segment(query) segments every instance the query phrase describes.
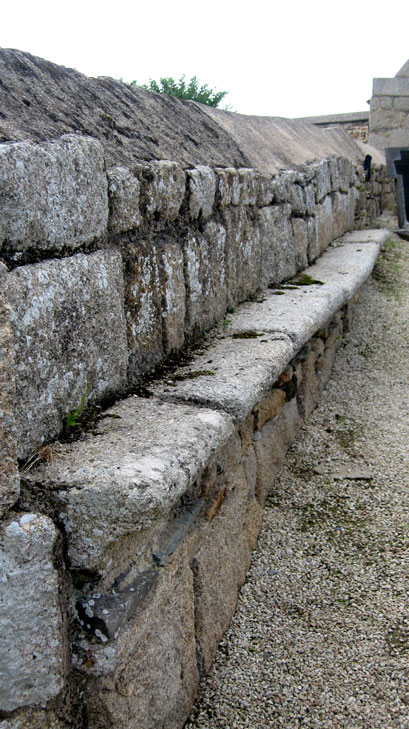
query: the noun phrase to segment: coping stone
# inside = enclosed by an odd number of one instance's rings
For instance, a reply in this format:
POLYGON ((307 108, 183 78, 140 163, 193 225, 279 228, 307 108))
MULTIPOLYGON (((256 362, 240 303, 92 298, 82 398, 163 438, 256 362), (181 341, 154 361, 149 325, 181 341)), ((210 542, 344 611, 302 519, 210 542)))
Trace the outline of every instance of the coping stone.
POLYGON ((105 396, 122 392, 126 384, 127 350, 125 318, 123 308, 122 256, 116 251, 99 251, 90 255, 80 254, 71 257, 19 267, 6 275, 6 283, 12 328, 14 335, 16 392, 15 407, 19 458, 27 457, 46 440, 54 437, 58 434, 69 411, 77 408, 89 384, 91 398, 100 399, 105 396))
MULTIPOLYGON (((260 303, 245 303, 230 317, 231 321, 225 329, 225 335, 232 335, 251 330, 287 335, 297 351, 332 317, 334 313, 350 299, 371 273, 381 246, 390 236, 390 232, 383 230, 357 231, 347 234, 324 252, 318 261, 303 272, 324 284, 317 284, 300 286, 293 290, 280 289, 284 295, 278 295, 272 292, 266 292, 264 301, 260 303)), ((287 285, 296 285, 297 276, 293 282, 289 281, 287 285)))
POLYGON ((48 701, 58 695, 63 686, 65 651, 62 635, 63 627, 59 599, 59 579, 53 564, 53 554, 57 533, 51 520, 46 516, 34 514, 19 514, 16 519, 4 526, 0 534, 0 561, 2 576, 0 580, 0 629, 1 639, 0 662, 0 711, 11 711, 30 704, 44 705, 48 701))
POLYGON ((277 378, 295 353, 294 346, 286 335, 277 337, 270 334, 244 339, 223 338, 215 341, 205 353, 195 358, 192 364, 180 370, 174 380, 170 379, 154 388, 155 394, 166 400, 182 400, 196 403, 228 412, 235 420, 239 421, 246 417, 257 403, 265 396, 277 378), (178 377, 187 377, 179 382, 178 377))
POLYGON ((96 139, 72 134, 67 134, 56 140, 34 144, 28 142, 8 143, 0 145, 0 194, 2 201, 2 214, 0 222, 0 247, 15 260, 25 251, 32 249, 52 251, 68 250, 72 251, 101 237, 107 231, 108 217, 108 196, 103 147, 96 139))
POLYGON ((285 335, 291 340, 295 354, 328 320, 333 313, 344 304, 343 290, 338 286, 334 287, 314 286, 302 286, 296 290, 286 290, 279 296, 269 292, 262 303, 254 305, 245 304, 231 317, 232 321, 226 328, 226 334, 236 335, 251 330, 255 330, 259 332, 267 332, 274 335, 285 335))
POLYGON ((90 435, 75 444, 59 447, 59 459, 25 475, 29 482, 38 482, 54 491, 54 498, 60 506, 60 518, 64 524, 68 537, 68 557, 73 568, 99 569, 103 560, 105 551, 117 540, 126 535, 134 534, 152 525, 155 520, 167 516, 189 486, 193 484, 214 453, 225 445, 233 432, 233 423, 228 414, 134 396, 122 401, 107 411, 106 417, 100 422, 97 435, 90 435))
POLYGON ((385 78, 373 78, 373 96, 404 96, 409 95, 409 78, 401 76, 403 77, 385 78))
POLYGON ((314 334, 326 324, 333 316, 354 294, 370 274, 381 246, 390 236, 389 231, 376 230, 350 233, 325 252, 317 263, 306 269, 305 273, 325 283, 300 286, 293 290, 282 290, 284 295, 279 296, 266 290, 264 300, 259 302, 248 302, 240 306, 234 314, 229 315, 231 321, 224 327, 224 337, 215 340, 205 352, 195 357, 190 365, 181 369, 172 377, 154 388, 155 395, 167 400, 192 402, 224 410, 231 414, 236 421, 244 419, 267 392, 292 358, 314 334))

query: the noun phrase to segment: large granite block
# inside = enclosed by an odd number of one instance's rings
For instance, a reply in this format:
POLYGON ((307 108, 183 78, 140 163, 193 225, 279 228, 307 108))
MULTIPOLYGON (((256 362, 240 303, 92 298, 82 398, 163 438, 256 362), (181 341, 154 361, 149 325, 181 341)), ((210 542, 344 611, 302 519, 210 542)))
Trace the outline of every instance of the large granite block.
POLYGON ((184 171, 180 165, 176 162, 165 160, 151 162, 149 165, 140 165, 134 168, 141 182, 141 195, 143 208, 145 213, 148 218, 152 219, 156 214, 167 220, 175 220, 177 217, 184 199, 186 188, 186 176, 184 171))
POLYGON ((164 349, 166 354, 182 348, 184 341, 186 298, 183 258, 183 251, 177 243, 164 243, 159 245, 159 255, 162 290, 162 325, 164 349))
POLYGON ((194 615, 193 576, 182 551, 178 556, 161 569, 156 587, 150 592, 130 619, 124 622, 115 639, 106 644, 84 642, 86 659, 79 657, 76 668, 87 676, 84 698, 89 725, 96 729, 172 729, 180 729, 190 712, 199 680, 196 658, 194 615))
POLYGON ((142 379, 143 374, 152 371, 165 355, 183 346, 184 340, 186 297, 184 271, 183 248, 177 243, 170 242, 158 235, 154 242, 141 239, 136 242, 128 244, 124 249, 125 269, 125 304, 129 353, 129 378, 132 384, 138 382, 142 379))
POLYGON ((290 195, 289 196, 289 201, 291 205, 293 215, 301 216, 305 215, 306 211, 306 203, 303 188, 298 184, 294 182, 289 188, 290 195))
POLYGON ((25 251, 36 249, 48 251, 75 250, 98 239, 106 232, 108 220, 108 197, 103 148, 99 141, 88 137, 69 134, 56 140, 34 144, 26 142, 0 144, 0 197, 2 201, 2 213, 0 221, 0 249, 14 260, 25 251))
POLYGON ((291 224, 291 206, 287 203, 258 209, 258 223, 260 231, 261 257, 261 270, 260 283, 264 286, 274 283, 281 282, 294 276, 297 270, 296 255, 294 246, 293 231, 291 224))
POLYGON ((274 198, 273 179, 272 175, 262 174, 260 173, 258 177, 258 187, 257 206, 262 207, 267 206, 271 204, 274 198))
POLYGON ((126 384, 127 353, 125 319, 123 309, 123 287, 122 260, 119 252, 101 251, 90 255, 78 254, 72 257, 20 267, 7 274, 6 284, 14 338, 16 390, 15 411, 18 439, 18 454, 20 458, 26 457, 47 440, 56 436, 61 429, 69 411, 77 408, 89 384, 91 398, 98 400, 111 394, 120 394, 126 384))
POLYGON ((254 206, 257 202, 259 191, 259 175, 256 170, 249 168, 242 168, 238 170, 240 186, 240 204, 246 206, 254 206))
POLYGON ((349 196, 340 192, 335 192, 332 196, 332 204, 333 226, 332 230, 334 239, 341 237, 346 232, 350 229, 349 220, 349 196))
POLYGON ((122 233, 140 226, 141 220, 141 216, 139 207, 140 187, 139 179, 126 168, 117 166, 107 170, 109 203, 109 215, 108 228, 113 233, 122 233))
POLYGON ((217 177, 217 199, 221 207, 226 207, 230 205, 238 206, 240 202, 241 186, 238 170, 234 168, 226 168, 222 169, 216 168, 215 172, 217 177))
POLYGON ((199 166, 195 168, 187 171, 189 194, 189 214, 192 219, 196 219, 201 215, 203 219, 208 219, 212 214, 216 190, 216 175, 210 167, 203 166, 199 166))
POLYGON ((8 712, 29 705, 43 706, 62 691, 67 649, 63 637, 63 624, 60 606, 59 585, 58 575, 54 567, 54 549, 57 536, 53 523, 48 517, 34 514, 21 514, 2 528, 0 535, 1 556, 0 603, 0 629, 1 639, 0 662, 0 710, 8 712))
POLYGON ((329 158, 329 167, 331 186, 331 191, 334 192, 338 191, 340 186, 339 158, 329 158))
POLYGON ((26 477, 29 488, 37 484, 50 489, 53 501, 58 505, 59 517, 65 525, 68 541, 67 555, 72 568, 94 570, 103 573, 113 561, 120 565, 122 557, 114 556, 116 547, 119 555, 125 539, 134 538, 133 551, 139 552, 138 541, 145 544, 147 530, 163 519, 168 518, 186 492, 192 487, 214 453, 225 446, 233 431, 232 419, 226 414, 184 405, 177 405, 150 399, 133 397, 122 401, 109 410, 106 417, 99 425, 98 435, 90 435, 76 444, 60 447, 58 461, 29 472, 26 477))
POLYGON ((354 181, 354 170, 353 166, 349 160, 345 158, 341 158, 338 160, 339 176, 339 187, 340 191, 344 193, 348 193, 349 189, 354 181))
POLYGON ((6 267, 0 263, 0 518, 15 502, 19 496, 20 482, 17 461, 16 427, 14 413, 15 386, 14 363, 14 348, 13 333, 10 321, 10 310, 6 299, 4 285, 7 273, 6 267))
POLYGON ((321 160, 318 165, 314 165, 315 171, 315 177, 314 181, 316 193, 316 202, 319 203, 331 192, 331 182, 330 167, 329 160, 321 160))
POLYGON ((308 266, 308 232, 307 223, 304 218, 296 217, 291 219, 292 230, 293 234, 296 267, 299 272, 308 266))
POLYGON ((307 233, 308 247, 307 254, 308 252, 308 261, 311 265, 318 257, 320 253, 319 247, 318 232, 318 227, 317 220, 315 216, 306 218, 307 233))
POLYGON ((186 294, 186 318, 185 327, 188 335, 193 336, 209 328, 223 317, 227 307, 226 286, 225 259, 226 231, 223 226, 214 222, 210 222, 205 225, 203 234, 189 233, 184 245, 184 259, 186 294))
POLYGON ((334 238, 333 229, 333 216, 331 196, 327 195, 316 207, 317 232, 319 253, 323 253, 334 238))
POLYGON ((245 207, 239 206, 224 210, 222 219, 226 230, 226 281, 228 306, 234 308, 239 302, 244 300, 254 293, 260 283, 260 270, 262 258, 262 251, 259 227, 251 214, 246 211, 245 207))
POLYGON ((316 203, 315 196, 315 188, 313 184, 309 184, 304 187, 304 191, 306 210, 307 215, 311 216, 315 214, 315 207, 316 203))
POLYGON ((132 384, 140 381, 144 373, 152 371, 164 356, 162 329, 162 292, 160 272, 160 262, 158 248, 141 239, 137 244, 129 245, 124 253, 124 285, 125 307, 129 354, 129 366, 128 373, 129 379, 132 384))

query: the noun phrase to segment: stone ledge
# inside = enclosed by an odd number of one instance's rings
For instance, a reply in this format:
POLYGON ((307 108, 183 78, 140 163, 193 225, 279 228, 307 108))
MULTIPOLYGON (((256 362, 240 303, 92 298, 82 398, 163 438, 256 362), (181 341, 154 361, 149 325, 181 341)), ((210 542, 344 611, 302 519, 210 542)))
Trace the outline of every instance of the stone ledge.
POLYGON ((27 474, 26 482, 32 485, 38 483, 50 490, 68 535, 68 555, 73 569, 105 570, 111 545, 127 535, 143 531, 169 517, 172 509, 194 484, 217 451, 223 449, 235 430, 230 415, 237 424, 243 423, 270 392, 288 364, 317 331, 321 330, 356 292, 372 270, 380 247, 389 237, 389 230, 353 232, 326 252, 317 263, 307 269, 305 273, 323 284, 302 285, 298 288, 266 293, 265 300, 242 305, 226 327, 224 335, 167 381, 154 387, 155 399, 129 398, 110 409, 99 426, 98 433, 70 446, 60 446, 57 460, 47 466, 27 474), (172 404, 163 401, 178 401, 186 404, 172 404))
POLYGON ((309 415, 330 375, 335 353, 351 319, 351 302, 371 270, 380 246, 391 234, 387 231, 368 231, 351 234, 306 271, 326 283, 284 290, 282 297, 268 291, 264 302, 243 305, 221 335, 189 366, 180 370, 168 382, 156 385, 154 398, 128 398, 108 411, 97 432, 70 446, 58 447, 58 459, 26 475, 21 503, 29 492, 46 492, 65 531, 69 569, 87 580, 77 604, 79 619, 74 625, 73 661, 76 669, 84 678, 84 700, 93 729, 121 727, 128 729, 181 729, 189 712, 200 676, 209 669, 217 645, 231 618, 260 525, 263 503, 303 419, 309 415), (282 308, 284 301, 291 312, 291 326, 284 325, 277 313, 265 308, 274 302, 282 308))
MULTIPOLYGON (((119 403, 105 413, 106 417, 99 425, 98 435, 91 435, 76 443, 58 448, 58 458, 46 467, 28 473, 25 480, 33 486, 38 483, 52 492, 52 498, 59 510, 59 517, 67 531, 69 560, 72 568, 104 571, 111 555, 110 547, 124 537, 149 530, 153 523, 159 523, 163 529, 163 520, 169 518, 172 509, 200 476, 217 450, 223 448, 233 432, 233 425, 228 415, 208 410, 166 403, 159 400, 131 397, 119 403)), ((152 538, 151 550, 155 548, 155 537, 152 538)))
POLYGON ((291 289, 291 283, 272 292, 263 292, 264 299, 257 303, 246 303, 238 308, 225 328, 224 337, 218 341, 203 354, 195 358, 192 364, 183 368, 177 373, 171 385, 162 384, 155 388, 155 393, 164 399, 193 402, 227 411, 237 420, 245 418, 292 358, 315 333, 323 327, 354 294, 370 274, 381 246, 391 236, 389 231, 378 230, 374 231, 358 231, 348 234, 325 252, 317 262, 305 270, 306 275, 323 284, 301 285, 291 289))
POLYGON ((197 356, 191 366, 183 368, 165 383, 154 388, 155 395, 167 400, 181 400, 211 407, 228 412, 237 422, 247 417, 255 406, 266 394, 296 352, 291 340, 285 335, 274 336, 269 333, 247 339, 232 339, 227 337, 216 341, 203 355, 197 356))

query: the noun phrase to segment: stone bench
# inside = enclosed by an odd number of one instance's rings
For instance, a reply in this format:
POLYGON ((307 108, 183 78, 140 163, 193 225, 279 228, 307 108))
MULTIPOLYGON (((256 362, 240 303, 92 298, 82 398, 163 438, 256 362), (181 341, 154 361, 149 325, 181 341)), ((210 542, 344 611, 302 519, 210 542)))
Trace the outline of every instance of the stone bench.
MULTIPOLYGON (((83 690, 89 724, 92 729, 118 728, 135 729, 172 729, 182 727, 190 710, 201 675, 208 670, 218 644, 232 616, 260 526, 263 502, 303 419, 312 411, 330 374, 337 348, 350 324, 352 307, 357 292, 372 270, 381 245, 389 238, 388 231, 356 231, 335 242, 303 276, 275 289, 264 290, 257 301, 240 305, 191 362, 152 386, 152 397, 130 397, 112 407, 98 424, 97 431, 72 444, 55 446, 47 462, 25 474, 20 505, 27 511, 42 500, 45 513, 59 525, 63 537, 59 553, 65 552, 76 592, 73 658, 76 680, 84 680, 83 690)), ((59 691, 66 668, 68 649, 62 619, 47 656, 51 684, 59 691)), ((61 605, 70 601, 70 587, 60 574, 61 605)), ((45 559, 57 566, 48 544, 45 559)), ((45 558, 37 549, 38 560, 45 558)))

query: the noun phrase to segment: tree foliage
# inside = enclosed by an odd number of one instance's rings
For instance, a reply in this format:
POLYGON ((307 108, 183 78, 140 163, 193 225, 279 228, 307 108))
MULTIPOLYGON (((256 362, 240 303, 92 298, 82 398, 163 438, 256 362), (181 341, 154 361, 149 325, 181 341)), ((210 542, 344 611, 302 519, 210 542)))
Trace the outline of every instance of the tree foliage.
POLYGON ((217 107, 228 92, 224 91, 217 92, 213 89, 209 89, 208 85, 206 84, 200 86, 197 77, 193 76, 190 80, 187 81, 184 74, 177 82, 171 77, 162 77, 158 81, 151 79, 148 84, 138 84, 136 79, 129 84, 132 86, 139 86, 144 89, 158 93, 165 93, 186 100, 192 100, 213 107, 217 107))

